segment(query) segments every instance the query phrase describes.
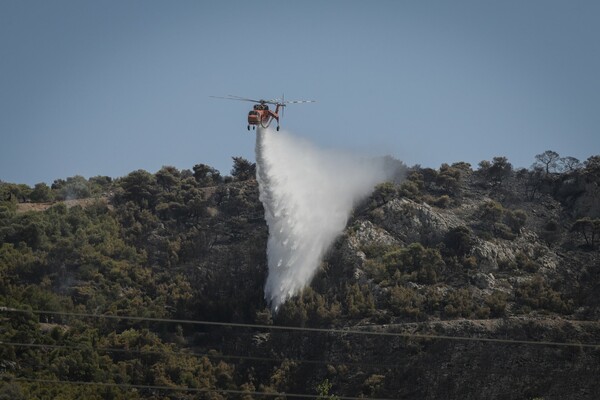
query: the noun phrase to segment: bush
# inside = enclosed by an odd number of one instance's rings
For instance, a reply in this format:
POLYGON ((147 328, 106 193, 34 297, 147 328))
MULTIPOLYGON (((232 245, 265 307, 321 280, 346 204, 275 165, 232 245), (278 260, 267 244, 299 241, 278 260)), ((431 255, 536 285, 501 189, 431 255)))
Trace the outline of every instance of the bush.
POLYGON ((356 283, 345 287, 345 309, 347 314, 354 318, 370 317, 375 312, 375 302, 372 294, 368 287, 364 285, 360 285, 356 283))
POLYGON ((432 202, 433 205, 440 208, 448 208, 450 204, 451 201, 449 196, 447 195, 443 195, 439 197, 432 202))
POLYGON ((527 214, 522 210, 514 210, 516 211, 505 210, 504 219, 507 226, 511 229, 513 233, 518 234, 520 233, 522 229, 525 225, 527 218, 527 214))
POLYGON ((470 230, 465 226, 459 226, 449 230, 444 237, 444 244, 447 250, 452 254, 459 256, 463 256, 469 253, 474 243, 474 239, 472 235, 470 230))
POLYGON ((559 224, 553 220, 549 220, 543 227, 541 233, 540 231, 540 236, 548 245, 552 245, 556 243, 560 240, 561 234, 561 230, 559 224))
POLYGON ((541 275, 536 275, 531 281, 523 283, 517 288, 516 293, 517 302, 521 305, 522 309, 530 308, 536 310, 545 310, 565 314, 572 312, 573 305, 572 301, 566 301, 562 298, 561 294, 550 287, 541 275))
POLYGON ((491 229, 496 223, 500 222, 503 212, 504 211, 502 205, 494 201, 488 201, 481 205, 479 209, 479 215, 482 222, 485 226, 491 229))
POLYGON ((388 202, 393 199, 398 195, 398 191, 392 182, 386 182, 381 184, 377 185, 371 197, 373 203, 372 206, 374 207, 378 207, 388 202))
POLYGON ((490 310, 490 316, 496 318, 505 316, 508 296, 505 292, 495 291, 484 299, 485 303, 490 310))
POLYGON ((460 195, 461 185, 461 170, 457 168, 450 166, 447 164, 442 164, 439 171, 436 181, 442 192, 446 194, 454 197, 460 195))
POLYGON ((472 293, 467 289, 457 289, 457 290, 449 292, 444 300, 446 304, 443 310, 443 314, 447 317, 463 317, 465 318, 471 316, 477 309, 475 302, 474 304, 472 293))
POLYGON ((530 258, 523 252, 519 252, 515 258, 516 267, 520 270, 524 270, 524 271, 532 273, 537 272, 540 267, 539 264, 534 261, 530 258))
POLYGON ((413 181, 408 180, 403 182, 400 187, 398 191, 398 195, 418 202, 421 198, 421 190, 418 184, 413 181))
POLYGON ((418 320, 422 312, 423 304, 423 299, 421 295, 413 289, 401 286, 394 286, 389 293, 389 306, 394 315, 409 318, 413 320, 418 320))

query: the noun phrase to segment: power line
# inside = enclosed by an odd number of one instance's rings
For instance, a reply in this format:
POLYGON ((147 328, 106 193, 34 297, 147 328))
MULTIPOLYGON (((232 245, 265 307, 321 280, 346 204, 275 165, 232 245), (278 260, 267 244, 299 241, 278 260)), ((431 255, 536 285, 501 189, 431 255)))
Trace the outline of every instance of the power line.
MULTIPOLYGON (((230 355, 178 351, 174 351, 170 354, 177 355, 187 355, 197 357, 206 357, 216 359, 238 359, 244 361, 255 361, 280 363, 286 361, 299 363, 325 365, 340 365, 366 367, 389 368, 397 368, 402 366, 398 364, 373 363, 336 361, 324 360, 310 360, 298 358, 275 358, 252 356, 230 355)), ((144 349, 131 349, 111 348, 90 346, 90 347, 70 345, 62 345, 33 343, 11 342, 0 341, 0 345, 19 347, 24 347, 46 349, 88 350, 91 348, 97 351, 110 352, 140 354, 169 354, 165 351, 144 349)))
POLYGON ((337 334, 369 335, 376 336, 411 338, 439 340, 472 341, 492 343, 515 344, 546 346, 556 346, 600 349, 600 344, 586 343, 543 341, 475 337, 442 335, 415 333, 387 332, 381 331, 367 331, 352 329, 318 328, 255 324, 223 322, 195 320, 173 319, 148 317, 108 315, 102 314, 80 313, 67 312, 43 310, 27 310, 4 307, 0 307, 0 311, 16 313, 24 313, 57 315, 78 317, 101 318, 120 320, 125 320, 157 322, 213 326, 221 326, 237 328, 246 328, 289 331, 298 331, 337 334))
MULTIPOLYGON (((103 382, 70 381, 46 379, 13 377, 12 381, 36 383, 60 384, 107 387, 114 387, 126 390, 131 389, 143 389, 156 390, 194 392, 198 393, 214 392, 231 394, 250 395, 273 397, 277 397, 281 396, 295 398, 322 398, 322 395, 287 393, 277 392, 273 393, 225 389, 196 388, 176 386, 143 385, 137 384, 123 384, 103 382)), ((336 398, 343 400, 394 400, 387 398, 372 398, 362 397, 340 396, 336 395, 336 398)))

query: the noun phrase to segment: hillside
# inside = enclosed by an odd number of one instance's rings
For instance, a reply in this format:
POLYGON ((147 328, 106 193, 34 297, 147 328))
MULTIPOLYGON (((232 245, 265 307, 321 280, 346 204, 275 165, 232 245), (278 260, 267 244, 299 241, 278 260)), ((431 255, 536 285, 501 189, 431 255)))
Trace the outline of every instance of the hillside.
POLYGON ((600 397, 600 296, 600 155, 581 163, 567 157, 545 164, 547 152, 538 156, 536 168, 515 170, 503 156, 481 162, 476 170, 466 163, 444 164, 438 169, 411 167, 402 184, 381 183, 368 199, 357 205, 344 233, 329 251, 311 285, 273 314, 263 298, 267 271, 266 248, 268 234, 252 163, 236 157, 231 176, 223 177, 211 167, 199 163, 191 171, 165 167, 153 174, 139 169, 120 179, 74 177, 56 181, 51 187, 0 183, 0 303, 1 399, 154 399, 285 398, 284 393, 324 398, 465 399, 594 399, 600 397))

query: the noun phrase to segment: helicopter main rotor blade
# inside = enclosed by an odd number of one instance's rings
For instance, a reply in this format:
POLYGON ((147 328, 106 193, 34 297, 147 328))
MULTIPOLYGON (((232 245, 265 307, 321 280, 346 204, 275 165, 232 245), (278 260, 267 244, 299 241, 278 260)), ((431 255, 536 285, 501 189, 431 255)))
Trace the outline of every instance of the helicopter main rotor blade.
POLYGON ((275 105, 279 105, 283 104, 278 100, 280 99, 270 99, 268 100, 262 100, 259 102, 263 103, 275 105))
POLYGON ((286 101, 282 103, 284 104, 293 104, 308 103, 317 102, 314 100, 292 100, 290 101, 286 101))
POLYGON ((240 96, 233 96, 229 95, 228 97, 218 96, 210 96, 208 97, 214 98, 225 99, 229 100, 246 101, 258 103, 259 103, 263 102, 261 100, 257 100, 239 97, 240 96))
POLYGON ((214 98, 225 99, 230 100, 245 101, 263 104, 268 104, 284 106, 288 104, 295 104, 308 103, 317 102, 314 100, 297 100, 285 101, 282 95, 282 99, 272 99, 266 100, 262 99, 258 100, 231 95, 227 95, 226 97, 222 96, 208 96, 214 98))
POLYGON ((229 98, 242 100, 255 102, 259 103, 263 101, 264 100, 258 100, 246 98, 238 96, 230 95, 228 95, 229 98))

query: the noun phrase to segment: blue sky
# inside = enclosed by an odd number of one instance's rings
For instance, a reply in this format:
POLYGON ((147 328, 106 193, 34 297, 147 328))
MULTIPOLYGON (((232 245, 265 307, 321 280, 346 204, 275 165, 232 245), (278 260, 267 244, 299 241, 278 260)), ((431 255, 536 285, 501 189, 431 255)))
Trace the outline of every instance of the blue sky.
POLYGON ((501 154, 516 166, 531 166, 535 155, 549 149, 583 160, 600 152, 600 2, 594 1, 308 1, 91 1, 81 0, 29 1, 5 0, 0 2, 0 180, 31 184, 77 175, 119 177, 139 168, 154 172, 166 164, 183 169, 204 162, 228 174, 232 155, 254 160, 254 135, 247 132, 245 119, 250 103, 211 99, 209 95, 235 95, 256 98, 316 99, 318 103, 289 106, 282 121, 284 128, 321 146, 372 155, 389 154, 410 164, 437 167, 444 162, 466 161, 474 164, 501 154))

